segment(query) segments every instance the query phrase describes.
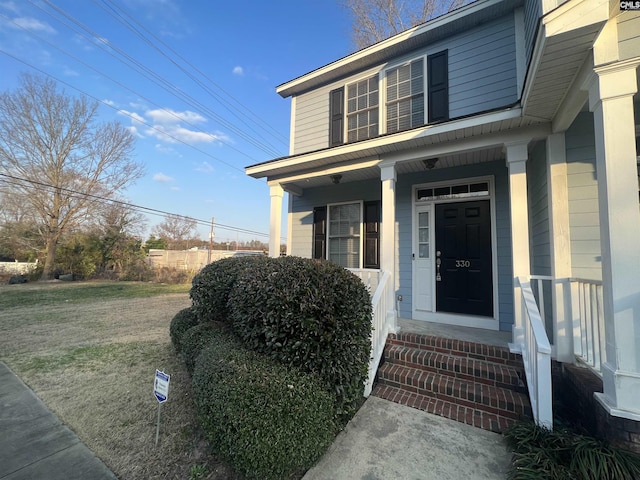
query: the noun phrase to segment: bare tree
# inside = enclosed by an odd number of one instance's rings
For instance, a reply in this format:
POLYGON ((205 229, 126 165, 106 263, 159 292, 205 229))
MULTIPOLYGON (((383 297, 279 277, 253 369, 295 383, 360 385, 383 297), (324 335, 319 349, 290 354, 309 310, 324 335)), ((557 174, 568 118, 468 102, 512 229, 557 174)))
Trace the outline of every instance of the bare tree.
POLYGON ((84 97, 70 97, 50 79, 24 74, 17 90, 0 94, 0 172, 14 195, 18 195, 31 208, 44 243, 46 253, 42 278, 49 278, 52 273, 58 242, 63 234, 78 224, 86 221, 95 209, 104 204, 95 197, 110 198, 142 176, 143 166, 133 160, 134 136, 118 122, 97 123, 97 102, 90 102, 84 97))
POLYGON ((469 0, 342 0, 342 4, 351 14, 353 18, 352 31, 352 39, 356 49, 361 49, 383 40, 412 27, 459 7, 469 0))
POLYGON ((189 217, 177 215, 166 215, 161 223, 157 225, 153 228, 151 233, 157 237, 166 241, 169 249, 184 249, 189 248, 189 244, 196 238, 197 222, 195 219, 189 217))

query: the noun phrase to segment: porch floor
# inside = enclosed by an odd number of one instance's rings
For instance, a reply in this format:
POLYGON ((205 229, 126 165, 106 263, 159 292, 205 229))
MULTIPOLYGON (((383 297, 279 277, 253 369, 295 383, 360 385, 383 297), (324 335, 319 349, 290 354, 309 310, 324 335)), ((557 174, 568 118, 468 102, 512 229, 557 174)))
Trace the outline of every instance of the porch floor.
POLYGON ((411 319, 398 318, 398 324, 400 331, 420 334, 433 335, 441 337, 454 339, 508 348, 508 343, 512 341, 512 336, 510 332, 489 330, 478 328, 457 326, 411 319))

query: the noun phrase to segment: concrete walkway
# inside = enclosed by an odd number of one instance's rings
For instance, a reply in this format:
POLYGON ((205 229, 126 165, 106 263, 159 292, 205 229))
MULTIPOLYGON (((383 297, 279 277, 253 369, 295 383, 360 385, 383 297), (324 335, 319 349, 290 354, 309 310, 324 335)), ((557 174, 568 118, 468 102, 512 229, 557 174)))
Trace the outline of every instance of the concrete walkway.
POLYGON ((497 434, 375 397, 369 397, 364 404, 317 465, 306 473, 303 480, 462 480, 490 480, 505 479, 510 465, 510 455, 501 435, 497 434))
POLYGON ((105 479, 116 480, 116 476, 86 447, 72 431, 61 423, 48 409, 28 386, 24 384, 4 363, 0 361, 0 480, 58 480, 85 479, 100 480, 105 479))

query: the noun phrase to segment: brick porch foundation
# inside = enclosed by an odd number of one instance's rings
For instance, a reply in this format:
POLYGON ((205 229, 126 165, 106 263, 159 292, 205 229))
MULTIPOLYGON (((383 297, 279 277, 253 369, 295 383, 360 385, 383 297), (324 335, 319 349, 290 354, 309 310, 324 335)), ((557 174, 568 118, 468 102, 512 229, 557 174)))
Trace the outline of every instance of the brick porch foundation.
POLYGON ((594 397, 594 392, 603 392, 602 379, 588 368, 575 365, 564 364, 554 369, 554 396, 559 402, 557 414, 579 430, 583 430, 591 435, 608 441, 612 444, 640 454, 640 422, 610 415, 594 397))

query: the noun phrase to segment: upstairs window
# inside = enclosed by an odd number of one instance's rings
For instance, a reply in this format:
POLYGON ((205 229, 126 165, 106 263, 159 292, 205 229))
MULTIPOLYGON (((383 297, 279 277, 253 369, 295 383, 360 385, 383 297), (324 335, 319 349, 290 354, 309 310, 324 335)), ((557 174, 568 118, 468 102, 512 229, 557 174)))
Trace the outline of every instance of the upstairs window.
POLYGON ((386 86, 387 134, 405 130, 425 124, 424 97, 424 62, 421 58, 386 72, 386 86))
POLYGON ((384 71, 381 76, 377 75, 331 90, 329 96, 329 146, 332 147, 377 137, 381 133, 396 133, 425 125, 449 120, 448 61, 448 51, 444 50, 437 53, 422 57, 384 71), (386 118, 386 131, 380 131, 380 114, 386 118))
POLYGON ((378 77, 375 76, 368 79, 352 84, 347 87, 347 141, 352 142, 366 139, 378 136, 378 106, 379 104, 378 99, 379 95, 378 90, 378 77))

